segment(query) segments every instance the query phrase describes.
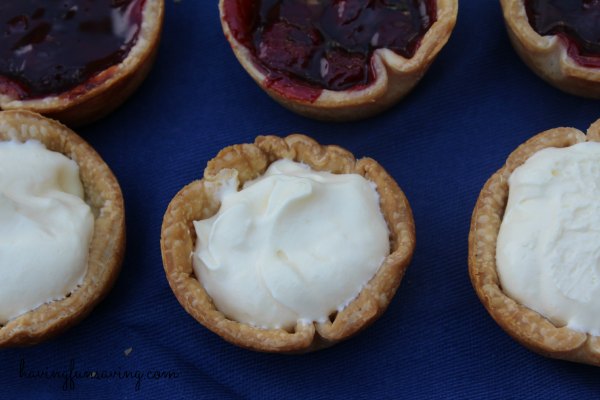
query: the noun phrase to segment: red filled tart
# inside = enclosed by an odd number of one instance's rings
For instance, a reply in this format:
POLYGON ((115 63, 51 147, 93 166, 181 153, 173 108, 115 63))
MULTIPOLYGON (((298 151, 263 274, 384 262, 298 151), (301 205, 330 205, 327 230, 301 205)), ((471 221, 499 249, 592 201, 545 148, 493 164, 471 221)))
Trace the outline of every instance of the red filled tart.
POLYGON ((164 0, 116 0, 112 1, 68 0, 7 0, 0 3, 0 28, 4 31, 0 35, 0 108, 5 110, 14 109, 27 109, 42 113, 72 125, 80 125, 100 118, 119 106, 141 83, 149 71, 156 54, 162 25, 164 0))
POLYGON ((322 1, 300 0, 220 0, 221 20, 225 34, 241 64, 262 88, 278 102, 296 112, 313 118, 329 120, 351 120, 367 117, 387 109, 410 91, 424 74, 439 51, 447 41, 455 24, 457 9, 457 0, 328 0, 322 1))
POLYGON ((568 93, 593 98, 600 98, 600 23, 600 1, 594 0, 501 0, 509 36, 517 52, 530 68, 549 83, 568 93))

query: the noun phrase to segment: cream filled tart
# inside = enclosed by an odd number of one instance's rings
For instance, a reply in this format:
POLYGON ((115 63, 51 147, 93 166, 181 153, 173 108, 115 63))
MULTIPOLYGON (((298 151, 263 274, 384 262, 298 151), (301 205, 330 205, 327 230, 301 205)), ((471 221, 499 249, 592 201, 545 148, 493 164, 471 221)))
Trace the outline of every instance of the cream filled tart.
POLYGON ((161 238, 163 262, 169 284, 182 306, 200 323, 229 342, 252 350, 274 352, 306 352, 329 346, 352 336, 368 326, 384 312, 396 291, 411 259, 415 244, 414 224, 409 204, 399 187, 380 165, 368 158, 357 160, 348 151, 336 146, 323 146, 303 135, 292 135, 287 137, 259 136, 254 143, 227 147, 208 163, 203 178, 188 185, 173 198, 164 216, 161 238))
POLYGON ((386 110, 401 99, 418 83, 449 38, 455 24, 458 6, 457 0, 328 0, 318 1, 296 0, 220 0, 219 6, 223 30, 239 62, 263 90, 282 105, 297 113, 316 119, 341 121, 365 118, 386 110))
POLYGON ((31 345, 55 336, 83 319, 107 293, 118 276, 124 253, 125 227, 123 200, 119 184, 109 168, 95 151, 80 137, 59 123, 28 111, 5 111, 0 113, 0 294, 0 347, 31 345))
POLYGON ((502 168, 487 181, 480 194, 473 213, 469 238, 469 271, 473 285, 480 299, 494 320, 512 337, 527 348, 546 356, 600 366, 600 325, 597 318, 600 311, 600 249, 597 230, 600 212, 597 200, 600 193, 600 119, 588 129, 587 134, 573 128, 556 128, 538 134, 513 151, 502 168))
POLYGON ((85 1, 81 0, 51 1, 41 0, 4 0, 0 5, 0 30, 0 110, 27 109, 61 121, 71 126, 82 125, 103 117, 124 102, 145 79, 154 61, 157 51, 163 22, 164 0, 85 1))
POLYGON ((600 25, 597 21, 600 17, 600 2, 585 0, 501 0, 505 20, 509 36, 516 51, 527 65, 542 78, 556 87, 568 93, 591 98, 600 98, 600 25))

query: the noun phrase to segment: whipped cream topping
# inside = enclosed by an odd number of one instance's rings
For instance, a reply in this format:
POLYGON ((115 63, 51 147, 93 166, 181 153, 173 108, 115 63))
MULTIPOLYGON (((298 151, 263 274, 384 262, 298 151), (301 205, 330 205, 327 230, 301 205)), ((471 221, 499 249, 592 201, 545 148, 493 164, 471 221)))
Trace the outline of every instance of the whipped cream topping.
POLYGON ((39 141, 28 141, 24 143, 6 141, 0 143, 0 325, 47 302, 64 298, 81 283, 87 269, 87 256, 93 230, 93 216, 89 207, 83 200, 83 189, 77 164, 62 154, 47 150, 39 141))
POLYGON ((194 222, 197 238, 193 260, 194 270, 218 309, 231 319, 262 328, 290 328, 299 323, 323 322, 333 313, 341 310, 356 297, 376 272, 389 252, 389 235, 387 226, 379 206, 379 197, 373 184, 358 174, 337 174, 313 171, 308 166, 288 160, 279 160, 269 166, 264 175, 245 184, 243 190, 237 190, 239 184, 236 171, 220 190, 221 207, 218 213, 209 219, 194 222))
POLYGON ((584 142, 565 148, 548 148, 537 152, 511 174, 509 181, 509 198, 497 241, 497 268, 503 291, 520 303, 538 312, 560 326, 565 325, 574 330, 600 336, 600 246, 600 143, 584 142))

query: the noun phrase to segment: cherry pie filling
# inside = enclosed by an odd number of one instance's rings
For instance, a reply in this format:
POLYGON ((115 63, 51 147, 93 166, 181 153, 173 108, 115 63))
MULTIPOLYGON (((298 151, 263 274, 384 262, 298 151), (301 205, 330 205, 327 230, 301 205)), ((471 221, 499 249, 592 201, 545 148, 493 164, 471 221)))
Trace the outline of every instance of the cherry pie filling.
POLYGON ((582 66, 596 68, 600 68, 600 0, 525 0, 525 6, 529 22, 533 29, 540 35, 558 35, 567 45, 569 56, 582 66))
POLYGON ((323 89, 338 91, 364 88, 376 79, 370 62, 374 49, 387 48, 406 58, 411 58, 415 53, 423 36, 436 20, 435 0, 225 0, 224 5, 225 18, 235 39, 250 50, 257 66, 267 77, 266 84, 286 96, 311 101, 316 100, 323 89))
POLYGON ((20 100, 35 99, 66 92, 83 84, 89 89, 95 85, 93 78, 103 71, 122 62, 136 42, 140 28, 145 0, 1 0, 0 5, 0 92, 20 100))

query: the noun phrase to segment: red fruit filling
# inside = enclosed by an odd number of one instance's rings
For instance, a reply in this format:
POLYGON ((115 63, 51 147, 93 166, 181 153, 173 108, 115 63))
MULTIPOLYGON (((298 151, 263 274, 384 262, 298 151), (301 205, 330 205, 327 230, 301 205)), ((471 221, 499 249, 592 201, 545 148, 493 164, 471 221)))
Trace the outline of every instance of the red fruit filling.
POLYGON ((567 43, 569 56, 581 65, 588 67, 600 68, 600 0, 526 0, 525 5, 530 25, 539 35, 557 35, 567 43))
POLYGON ((1 0, 0 5, 0 93, 8 94, 21 100, 40 98, 65 92, 84 83, 99 73, 123 61, 136 41, 141 24, 142 11, 145 0, 1 0))
POLYGON ((267 85, 278 89, 283 95, 313 101, 319 96, 322 89, 338 91, 364 87, 374 81, 374 75, 370 62, 373 51, 379 48, 387 48, 409 59, 415 54, 423 36, 436 20, 435 0, 226 0, 224 4, 225 18, 234 37, 251 51, 257 64, 267 76, 267 85))

